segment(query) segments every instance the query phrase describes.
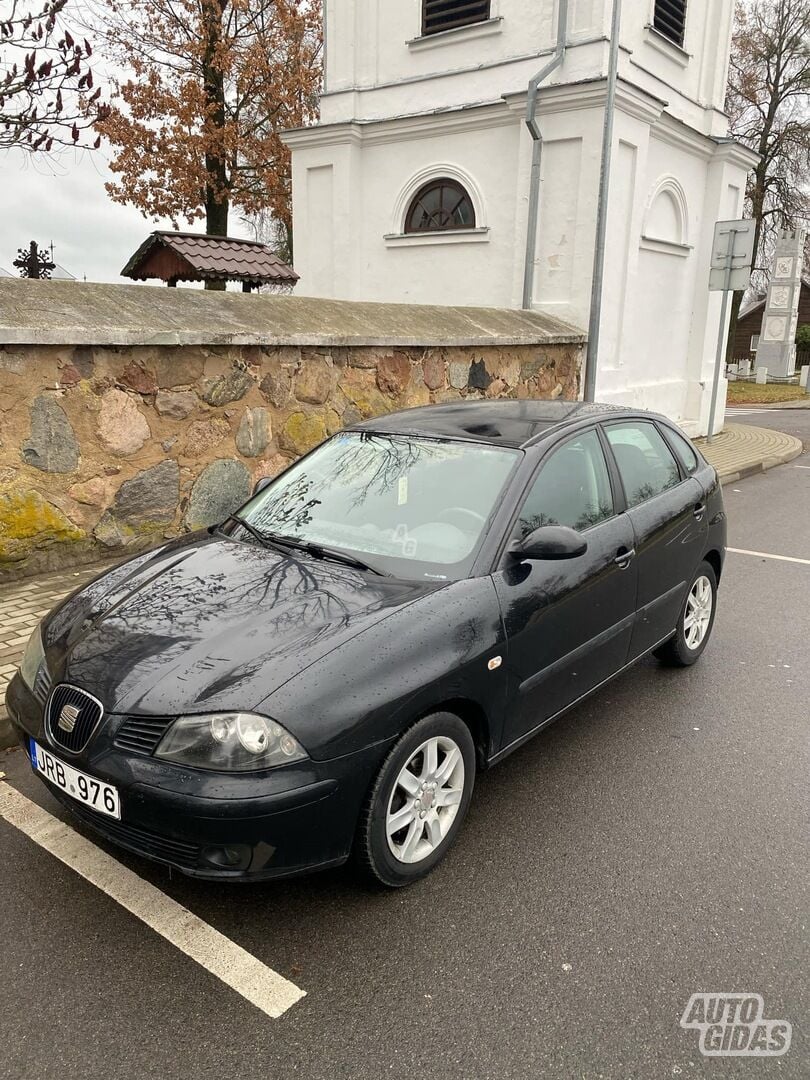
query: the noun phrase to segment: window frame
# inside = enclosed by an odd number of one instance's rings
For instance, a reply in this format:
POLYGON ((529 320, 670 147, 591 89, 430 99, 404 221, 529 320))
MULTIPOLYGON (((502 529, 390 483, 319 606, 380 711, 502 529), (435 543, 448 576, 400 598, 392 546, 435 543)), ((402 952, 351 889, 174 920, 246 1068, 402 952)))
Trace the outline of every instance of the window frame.
MULTIPOLYGON (((678 456, 670 444, 665 433, 665 426, 656 422, 653 418, 633 416, 614 419, 599 425, 603 428, 604 441, 607 446, 623 495, 624 511, 628 512, 644 505, 674 490, 695 475, 686 472, 678 456), (672 458, 676 466, 679 478, 677 483, 665 488, 646 498, 631 505, 624 486, 624 481, 607 434, 608 429, 614 427, 624 427, 632 424, 651 426, 658 434, 672 458)), ((698 469, 700 464, 700 460, 698 456, 698 469)))
POLYGON ((599 424, 592 424, 571 433, 547 447, 541 458, 532 471, 525 485, 516 500, 516 507, 509 525, 504 534, 503 548, 500 560, 504 558, 510 544, 516 537, 516 529, 526 502, 541 472, 552 456, 570 442, 583 437, 590 433, 594 433, 600 446, 607 471, 611 492, 613 511, 611 515, 578 532, 583 535, 612 521, 624 512, 626 505, 623 488, 617 485, 620 481, 611 455, 607 452, 603 435, 599 424))
POLYGON ((440 33, 464 28, 486 22, 491 19, 492 0, 452 0, 460 8, 469 7, 477 3, 485 6, 485 12, 482 16, 459 21, 454 21, 449 25, 443 25, 433 28, 429 28, 428 17, 428 3, 440 2, 437 0, 422 0, 421 7, 421 38, 432 37, 440 33))
MULTIPOLYGON (((404 236, 430 236, 456 232, 461 233, 466 233, 474 231, 478 228, 475 202, 467 187, 455 178, 441 175, 429 179, 416 190, 407 203, 402 227, 404 236), (472 223, 468 225, 459 225, 455 223, 434 228, 412 229, 409 225, 418 203, 425 195, 437 188, 450 188, 459 191, 468 204, 472 218, 472 223)), ((442 205, 442 196, 440 196, 440 208, 442 205)))

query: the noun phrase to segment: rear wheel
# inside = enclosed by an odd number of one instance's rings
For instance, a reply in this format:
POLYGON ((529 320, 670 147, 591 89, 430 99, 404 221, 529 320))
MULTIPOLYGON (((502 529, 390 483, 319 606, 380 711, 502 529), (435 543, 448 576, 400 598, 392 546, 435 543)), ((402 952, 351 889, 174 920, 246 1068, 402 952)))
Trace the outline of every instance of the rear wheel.
POLYGON ((679 617, 676 632, 670 639, 655 651, 655 656, 667 665, 683 667, 695 663, 705 649, 712 631, 716 611, 717 581, 714 570, 708 562, 703 562, 699 567, 687 592, 679 617))
POLYGON ((469 729, 456 715, 448 713, 436 713, 422 719, 404 734, 389 753, 368 795, 361 814, 355 846, 355 859, 365 876, 390 887, 401 887, 426 875, 444 857, 457 835, 471 799, 475 773, 475 748, 469 729))

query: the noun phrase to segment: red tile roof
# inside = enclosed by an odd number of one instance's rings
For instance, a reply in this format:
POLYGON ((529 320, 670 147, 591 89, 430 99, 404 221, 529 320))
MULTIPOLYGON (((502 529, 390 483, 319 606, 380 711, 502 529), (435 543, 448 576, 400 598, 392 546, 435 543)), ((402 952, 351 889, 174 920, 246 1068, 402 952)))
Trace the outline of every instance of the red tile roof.
POLYGON ((121 272, 122 276, 140 280, 161 275, 149 271, 148 263, 158 248, 168 248, 188 264, 190 273, 178 275, 180 280, 228 279, 254 283, 295 284, 299 277, 293 269, 272 252, 268 246, 259 242, 234 238, 168 231, 154 231, 133 255, 121 272))

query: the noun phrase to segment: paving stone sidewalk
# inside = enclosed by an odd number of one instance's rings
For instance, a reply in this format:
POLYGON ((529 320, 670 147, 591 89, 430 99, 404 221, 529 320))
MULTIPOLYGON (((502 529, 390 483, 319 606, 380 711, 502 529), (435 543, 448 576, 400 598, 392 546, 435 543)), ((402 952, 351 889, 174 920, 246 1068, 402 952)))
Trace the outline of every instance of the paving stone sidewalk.
POLYGON ((40 619, 62 598, 80 585, 98 575, 109 562, 86 567, 76 568, 0 585, 0 748, 8 744, 9 727, 6 720, 5 701, 6 688, 19 664, 31 632, 40 619))
MULTIPOLYGON (((48 574, 0 586, 0 748, 11 744, 11 731, 4 705, 6 687, 20 662, 28 638, 38 620, 65 595, 103 570, 108 563, 48 574)), ((709 444, 702 439, 696 441, 707 458, 717 468, 724 483, 735 482, 743 476, 786 462, 801 454, 803 448, 800 440, 780 432, 747 425, 728 423, 722 433, 709 444)))
POLYGON ((749 474, 764 471, 774 466, 788 462, 802 453, 804 444, 795 437, 781 432, 749 425, 727 422, 722 432, 714 437, 710 444, 703 438, 694 440, 708 461, 715 466, 723 483, 732 483, 749 474))

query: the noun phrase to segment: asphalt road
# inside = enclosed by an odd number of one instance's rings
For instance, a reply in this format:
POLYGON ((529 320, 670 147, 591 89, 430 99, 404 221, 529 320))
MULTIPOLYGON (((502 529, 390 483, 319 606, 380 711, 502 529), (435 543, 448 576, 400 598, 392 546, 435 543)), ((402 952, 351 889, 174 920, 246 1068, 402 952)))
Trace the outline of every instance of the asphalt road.
MULTIPOLYGON (((620 1078, 777 1076, 803 1079, 810 1075, 810 984, 808 838, 810 650, 810 566, 729 553, 713 640, 699 665, 678 673, 647 661, 613 683, 479 780, 469 818, 451 857, 424 883, 396 893, 368 893, 344 870, 290 882, 229 888, 173 877, 136 858, 120 860, 308 993, 277 1021, 263 1014, 13 827, 0 820, 0 1077, 127 1080, 211 1077, 396 1078, 620 1078), (794 1035, 788 1055, 772 1059, 703 1058, 696 1033, 678 1025, 691 993, 741 991, 764 995, 766 1017, 790 1020, 794 1035)), ((794 462, 726 488, 732 547, 810 559, 810 453, 794 462)), ((0 755, 9 782, 60 818, 64 815, 31 774, 22 752, 0 755)), ((741 415, 739 419, 810 436, 810 411, 741 415)))

